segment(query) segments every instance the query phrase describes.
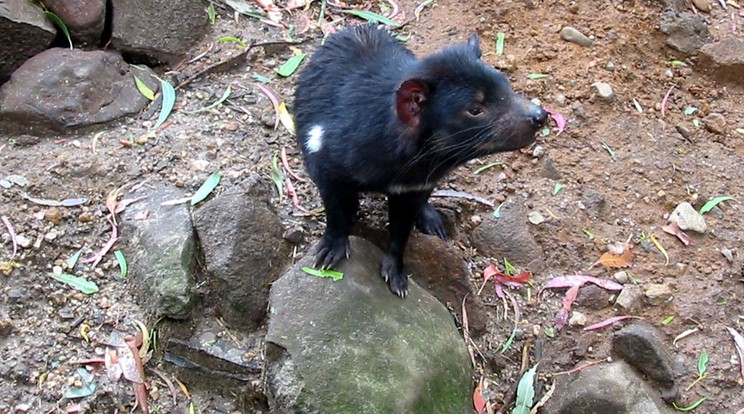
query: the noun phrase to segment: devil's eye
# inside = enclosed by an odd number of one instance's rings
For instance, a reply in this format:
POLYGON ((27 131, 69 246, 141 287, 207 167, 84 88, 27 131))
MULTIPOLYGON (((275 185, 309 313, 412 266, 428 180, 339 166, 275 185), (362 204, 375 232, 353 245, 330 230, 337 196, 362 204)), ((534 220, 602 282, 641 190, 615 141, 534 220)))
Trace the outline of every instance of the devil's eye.
POLYGON ((468 112, 471 116, 475 117, 479 116, 483 114, 483 111, 481 107, 477 106, 469 108, 468 111, 468 112))

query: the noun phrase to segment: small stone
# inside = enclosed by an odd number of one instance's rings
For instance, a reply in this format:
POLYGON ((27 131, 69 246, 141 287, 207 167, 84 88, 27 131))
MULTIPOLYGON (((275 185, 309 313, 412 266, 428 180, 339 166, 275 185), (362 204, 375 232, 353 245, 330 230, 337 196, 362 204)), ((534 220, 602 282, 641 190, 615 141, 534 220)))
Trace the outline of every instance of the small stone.
POLYGON ((82 212, 78 217, 78 221, 82 223, 86 223, 90 222, 94 220, 94 216, 89 212, 82 212))
POLYGON ((605 69, 611 72, 615 70, 615 66, 613 62, 609 61, 605 66, 605 69))
POLYGON ((23 248, 27 248, 31 246, 32 242, 32 240, 24 235, 19 235, 16 236, 16 239, 19 246, 23 248))
POLYGON ((44 214, 45 219, 51 222, 55 225, 57 225, 61 222, 62 218, 62 213, 60 209, 55 207, 51 207, 53 208, 48 209, 44 214))
POLYGON ((103 297, 99 302, 98 306, 103 309, 107 309, 111 307, 112 306, 112 302, 110 299, 103 297))
POLYGON ((692 2, 697 9, 706 13, 709 13, 712 9, 709 0, 692 0, 692 2))
POLYGON ((711 113, 702 120, 705 126, 709 131, 720 135, 725 134, 726 130, 726 121, 723 115, 719 113, 711 113))
POLYGON ((225 122, 224 127, 227 131, 234 132, 238 130, 240 126, 238 122, 232 121, 227 121, 229 122, 225 122))
POLYGON ((649 304, 655 306, 659 306, 664 304, 669 301, 673 298, 673 294, 670 287, 666 284, 650 284, 645 286, 644 294, 649 304))
POLYGON ((545 222, 545 217, 538 212, 534 211, 533 211, 528 214, 528 221, 534 225, 538 225, 544 222, 545 222))
POLYGON ((683 230, 691 230, 700 233, 705 233, 707 230, 707 225, 703 216, 695 210, 689 202, 683 202, 678 205, 671 214, 668 221, 677 224, 678 227, 683 230))
POLYGON ((543 155, 544 155, 546 150, 545 149, 543 146, 539 145, 537 145, 533 150, 533 154, 532 154, 534 158, 539 158, 543 155))
POLYGON ((722 254, 726 259, 729 263, 733 263, 734 259, 732 250, 727 248, 720 249, 722 254))
POLYGON ((613 277, 617 282, 622 284, 626 284, 630 282, 630 278, 627 272, 625 271, 617 271, 613 276, 613 277))
POLYGON ((589 47, 593 44, 593 40, 588 37, 582 33, 577 29, 570 26, 566 26, 561 30, 560 35, 562 39, 579 45, 585 47, 589 47))
POLYGON ((557 103, 561 106, 565 106, 566 104, 567 99, 565 95, 563 94, 557 94, 555 98, 556 103, 557 103))
POLYGON ((289 242, 293 244, 299 244, 303 242, 304 238, 304 232, 302 228, 298 227, 294 227, 286 230, 283 234, 282 237, 289 242))
POLYGON ((692 137, 693 133, 688 127, 685 123, 680 123, 675 126, 678 133, 684 138, 689 141, 692 141, 692 137))
POLYGON ((52 241, 56 239, 58 235, 56 231, 55 230, 51 230, 51 231, 44 235, 44 239, 48 241, 52 241))
POLYGON ((609 84, 601 82, 596 82, 592 85, 597 89, 599 96, 606 100, 611 100, 614 96, 614 92, 612 88, 609 84))
POLYGON ((475 226, 479 225, 482 221, 482 217, 478 215, 472 215, 470 219, 471 223, 475 225, 475 226))
POLYGON ((668 78, 672 78, 674 75, 673 71, 671 69, 667 69, 665 72, 665 76, 668 78))
POLYGON ((638 308, 642 304, 641 300, 643 296, 643 292, 640 286, 631 284, 629 284, 624 286, 617 298, 615 304, 621 308, 627 311, 632 311, 638 308))
POLYGON ((143 145, 147 143, 148 142, 148 138, 147 133, 136 138, 136 143, 139 145, 143 145))
POLYGON ((582 313, 577 311, 573 311, 571 316, 569 320, 569 326, 585 326, 587 321, 587 316, 582 313))

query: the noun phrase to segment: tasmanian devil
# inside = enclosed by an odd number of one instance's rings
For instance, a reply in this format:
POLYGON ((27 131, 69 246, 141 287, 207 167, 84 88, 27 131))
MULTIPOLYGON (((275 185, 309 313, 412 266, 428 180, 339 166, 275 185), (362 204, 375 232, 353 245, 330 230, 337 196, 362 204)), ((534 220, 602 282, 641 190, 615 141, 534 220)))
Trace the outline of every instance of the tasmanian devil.
POLYGON ((316 253, 316 267, 331 268, 350 255, 349 235, 357 212, 359 192, 378 192, 387 195, 390 242, 380 271, 393 293, 405 298, 408 288, 408 280, 403 268, 403 254, 414 223, 422 232, 447 238, 441 214, 427 201, 437 182, 454 168, 472 159, 493 153, 518 149, 534 142, 536 131, 542 127, 547 115, 543 109, 514 93, 504 75, 482 61, 478 35, 471 35, 467 43, 452 46, 419 60, 385 30, 368 25, 346 29, 329 36, 300 74, 295 95, 294 110, 298 141, 309 173, 319 190, 325 209, 327 226, 316 253))

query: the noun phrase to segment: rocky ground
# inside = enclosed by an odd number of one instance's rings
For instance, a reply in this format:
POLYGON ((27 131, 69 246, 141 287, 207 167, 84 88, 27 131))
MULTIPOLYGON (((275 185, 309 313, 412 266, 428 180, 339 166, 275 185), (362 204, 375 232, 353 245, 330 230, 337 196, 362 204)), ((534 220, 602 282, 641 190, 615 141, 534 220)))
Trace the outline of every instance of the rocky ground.
MULTIPOLYGON (((554 127, 530 149, 480 160, 461 168, 441 187, 483 197, 510 212, 510 205, 522 208, 525 227, 512 238, 532 242, 539 248, 531 257, 506 256, 513 264, 533 271, 534 288, 513 290, 521 311, 513 343, 505 347, 514 327, 511 311, 489 282, 480 293, 487 309, 486 332, 470 344, 477 357, 477 375, 494 411, 511 400, 522 370, 539 362, 538 398, 569 370, 610 357, 610 338, 623 322, 589 333, 581 327, 619 315, 633 315, 660 329, 673 362, 681 407, 708 397, 694 412, 729 413, 744 409, 744 381, 729 327, 744 333, 744 279, 741 268, 743 171, 744 103, 740 67, 724 65, 737 51, 694 54, 706 42, 742 37, 742 9, 710 1, 710 12, 698 11, 697 18, 708 30, 679 34, 696 24, 663 11, 675 3, 630 1, 568 3, 549 1, 506 2, 435 0, 415 16, 416 2, 399 3, 408 23, 399 30, 415 53, 425 54, 479 32, 485 60, 507 72, 514 89, 564 115, 569 121, 562 134, 554 127), (554 329, 564 290, 539 291, 552 277, 580 273, 618 281, 632 287, 621 301, 615 293, 597 288, 581 288, 569 326, 554 329), (696 210, 718 195, 735 197, 705 213, 706 233, 689 232, 690 246, 662 230, 675 206, 688 201, 696 210), (625 268, 590 266, 615 245, 631 242, 632 259, 625 268), (694 385, 702 352, 709 356, 706 377, 694 385), (563 27, 571 26, 590 38, 563 40, 563 27), (506 33, 503 56, 495 52, 498 32, 506 33), (477 169, 495 161, 500 165, 475 174, 477 169)), ((147 319, 147 303, 133 296, 111 253, 96 267, 78 265, 77 272, 97 282, 102 291, 90 296, 77 292, 47 276, 82 248, 82 259, 94 255, 110 237, 105 198, 112 190, 145 182, 167 182, 192 194, 214 170, 224 174, 217 192, 233 187, 255 173, 269 180, 273 155, 285 148, 294 171, 303 171, 293 137, 280 125, 275 129, 275 113, 267 97, 256 86, 258 74, 270 78, 268 86, 291 107, 293 77, 279 78, 274 71, 294 53, 286 44, 249 50, 246 61, 199 76, 177 90, 176 107, 167 124, 154 134, 147 134, 159 112, 156 105, 132 119, 88 133, 39 138, 21 134, 5 135, 0 143, 1 213, 13 227, 20 249, 14 257, 9 230, 2 227, 0 325, 0 412, 76 412, 62 395, 82 382, 76 371, 81 361, 101 358, 112 328, 135 333, 134 320, 152 327, 157 321, 147 319), (83 205, 48 207, 28 197, 56 200, 85 198, 83 205), (194 113, 219 99, 229 86, 233 92, 221 105, 194 113)), ((468 258, 474 290, 481 288, 484 268, 505 258, 493 244, 509 244, 510 240, 478 237, 476 226, 493 220, 492 208, 466 198, 436 198, 435 204, 446 209, 456 233, 454 243, 468 258)), ((283 31, 244 17, 236 20, 230 8, 221 5, 207 38, 191 52, 202 57, 166 75, 177 85, 211 64, 241 53, 239 45, 215 40, 225 36, 261 41, 283 41, 283 31)), ((186 383, 197 412, 251 412, 261 409, 261 402, 213 396, 208 384, 186 383)), ((299 258, 322 230, 321 217, 303 214, 286 198, 275 198, 285 229, 301 229, 305 236, 292 253, 299 258)), ((153 374, 148 399, 158 412, 188 411, 188 400, 180 390, 174 403, 165 381, 153 374)), ((92 412, 124 412, 134 404, 128 387, 83 403, 92 412)), ((364 199, 362 222, 381 223, 385 214, 378 196, 364 199)), ((301 204, 311 210, 321 205, 312 184, 295 183, 301 204)), ((303 42, 291 46, 308 53, 321 41, 322 33, 317 28, 295 37, 303 42)), ((170 379, 169 366, 156 351, 148 364, 170 379)), ((312 3, 307 14, 318 13, 318 4, 312 3)))

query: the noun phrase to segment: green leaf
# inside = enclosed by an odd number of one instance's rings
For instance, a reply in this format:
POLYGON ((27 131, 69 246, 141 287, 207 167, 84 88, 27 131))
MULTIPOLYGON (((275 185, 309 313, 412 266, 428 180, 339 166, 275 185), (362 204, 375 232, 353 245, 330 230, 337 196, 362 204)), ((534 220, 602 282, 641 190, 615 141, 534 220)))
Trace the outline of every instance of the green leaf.
POLYGON ((534 402, 533 401, 535 395, 534 384, 534 379, 537 366, 534 366, 526 372, 519 381, 516 396, 515 408, 511 412, 511 414, 529 414, 531 408, 534 402))
POLYGON ((533 80, 547 78, 551 76, 548 74, 535 73, 531 73, 527 75, 527 78, 533 80))
POLYGON ((216 21, 216 11, 214 5, 211 1, 207 9, 208 18, 210 23, 210 24, 214 25, 216 21))
POLYGON ((545 326, 543 329, 545 335, 551 338, 555 337, 555 335, 556 333, 554 328, 549 326, 545 326))
POLYGON ((721 197, 716 197, 710 200, 703 205, 700 210, 700 214, 704 214, 711 211, 712 209, 722 202, 730 200, 734 200, 734 198, 729 196, 719 196, 721 197))
POLYGON ((173 86, 167 81, 161 79, 162 102, 161 106, 161 110, 158 118, 153 128, 156 129, 164 123, 170 114, 174 106, 175 102, 175 90, 173 86))
POLYGON ((666 63, 672 66, 688 66, 685 62, 678 60, 671 60, 666 63))
POLYGON ((80 249, 67 260, 66 264, 68 269, 70 269, 74 268, 77 263, 82 252, 82 249, 80 249))
POLYGON ((552 193, 552 195, 556 195, 566 186, 560 183, 556 183, 554 186, 552 193))
POLYGON ((374 24, 379 23, 387 25, 392 27, 396 27, 400 26, 400 24, 386 17, 374 12, 362 10, 348 10, 338 10, 345 13, 350 14, 368 21, 369 22, 374 24))
POLYGON ((698 361, 698 365, 697 367, 699 376, 702 378, 707 370, 707 365, 709 358, 707 351, 707 350, 703 349, 698 361))
POLYGON ((264 83, 270 83, 271 81, 271 79, 265 76, 258 73, 253 73, 252 77, 259 82, 264 83))
POLYGON ((79 387, 72 387, 65 393, 63 397, 68 399, 81 398, 86 397, 91 395, 95 392, 97 387, 97 383, 94 376, 84 368, 77 368, 76 372, 78 373, 82 380, 83 386, 79 387))
POLYGON ((61 29, 65 36, 69 44, 69 49, 72 50, 73 46, 70 34, 68 29, 65 23, 54 13, 45 9, 44 15, 49 19, 57 26, 61 29))
POLYGON ((57 280, 61 282, 69 285, 85 294, 91 294, 95 293, 99 291, 99 289, 95 282, 90 281, 84 278, 69 274, 65 273, 57 274, 53 273, 49 273, 50 276, 57 280))
POLYGON ((503 168, 505 168, 505 164, 503 163, 497 162, 493 162, 479 168, 474 171, 474 174, 479 174, 494 167, 499 166, 503 168))
POLYGON ((191 205, 193 206, 206 199, 217 186, 221 179, 221 174, 218 170, 210 175, 194 194, 191 200, 191 205))
POLYGON ((541 130, 541 135, 544 137, 549 135, 551 130, 550 131, 550 127, 546 127, 541 130))
POLYGON ((509 276, 514 276, 518 274, 519 273, 519 269, 511 263, 508 259, 505 258, 503 259, 504 263, 504 269, 505 267, 504 273, 509 276))
POLYGON ((118 263, 120 270, 120 276, 122 279, 127 277, 128 271, 128 265, 126 259, 124 255, 121 251, 117 250, 118 251, 114 251, 114 255, 118 263))
POLYGON ((222 36, 224 37, 220 37, 217 41, 218 43, 222 43, 227 42, 236 44, 242 47, 246 47, 248 44, 244 41, 236 37, 232 36, 222 36))
POLYGON ((134 76, 135 83, 137 88, 141 94, 147 98, 148 100, 153 101, 155 98, 155 94, 141 79, 136 76, 134 76))
POLYGON ((342 280, 344 273, 333 270, 322 270, 316 269, 309 267, 303 267, 302 270, 306 273, 313 276, 324 278, 330 278, 334 281, 342 280))
POLYGON ((305 57, 306 56, 305 52, 300 54, 296 55, 291 58, 286 62, 276 71, 280 76, 284 77, 288 77, 292 75, 297 69, 305 57))
POLYGON ((674 315, 670 315, 662 321, 662 324, 666 326, 672 323, 675 318, 675 316, 674 315))
POLYGON ((493 217, 498 218, 500 218, 500 211, 501 209, 505 203, 501 203, 492 213, 493 217))
POLYGON ((500 353, 505 353, 511 346, 516 336, 516 330, 512 330, 512 332, 509 338, 505 341, 500 350, 500 353))
POLYGON ((703 403, 709 397, 703 397, 691 405, 687 407, 681 407, 676 404, 676 402, 673 402, 673 405, 676 410, 685 412, 694 410, 695 409, 703 403))
POLYGON ((595 239, 596 237, 596 235, 592 232, 586 229, 582 229, 582 230, 589 239, 595 239))
POLYGON ((683 112, 685 115, 689 116, 695 113, 698 109, 698 108, 693 106, 689 106, 685 108, 683 112))
POLYGON ((499 55, 503 55, 504 50, 505 38, 506 34, 502 32, 498 32, 497 34, 496 41, 496 54, 499 55))
POLYGON ((284 176, 283 171, 279 165, 278 151, 276 151, 272 159, 272 162, 270 175, 272 180, 277 188, 279 195, 280 200, 283 199, 284 193, 284 176))

